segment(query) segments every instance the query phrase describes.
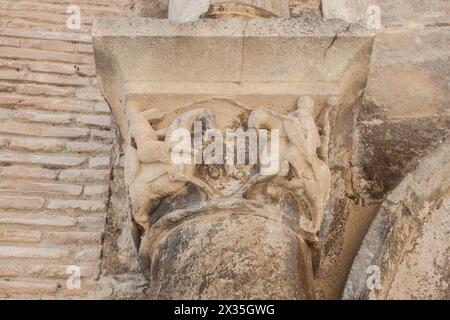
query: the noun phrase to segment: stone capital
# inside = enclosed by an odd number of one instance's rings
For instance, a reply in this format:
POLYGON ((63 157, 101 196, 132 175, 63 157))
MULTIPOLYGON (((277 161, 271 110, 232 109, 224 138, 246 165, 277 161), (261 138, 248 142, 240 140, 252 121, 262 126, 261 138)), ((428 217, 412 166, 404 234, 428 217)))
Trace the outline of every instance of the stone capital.
POLYGON ((329 198, 332 178, 330 169, 329 148, 332 131, 342 112, 350 107, 364 88, 373 42, 372 35, 357 25, 350 25, 342 21, 318 21, 312 24, 300 19, 204 19, 179 25, 167 20, 133 18, 116 20, 100 19, 95 23, 93 32, 97 74, 104 94, 110 105, 124 139, 125 161, 125 175, 132 206, 134 220, 142 231, 140 251, 143 271, 155 289, 153 298, 239 298, 314 299, 313 277, 320 264, 321 249, 319 235, 329 198), (200 164, 176 165, 171 161, 172 135, 177 129, 183 129, 194 138, 196 120, 204 130, 213 129, 220 133, 238 129, 260 129, 279 132, 278 172, 266 175, 261 161, 251 164, 200 164), (276 261, 276 271, 270 272, 270 256, 276 261))

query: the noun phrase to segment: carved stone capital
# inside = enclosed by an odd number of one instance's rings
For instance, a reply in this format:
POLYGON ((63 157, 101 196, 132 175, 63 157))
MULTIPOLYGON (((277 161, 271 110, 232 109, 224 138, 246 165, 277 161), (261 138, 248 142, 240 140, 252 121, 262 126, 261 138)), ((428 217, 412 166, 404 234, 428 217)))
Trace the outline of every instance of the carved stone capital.
POLYGON ((313 275, 319 268, 321 252, 320 231, 329 200, 332 180, 329 143, 333 138, 332 131, 342 109, 348 108, 363 88, 372 45, 371 35, 362 30, 337 21, 319 22, 306 30, 301 20, 270 19, 246 20, 204 20, 184 25, 173 25, 169 21, 132 19, 115 21, 99 20, 94 27, 94 45, 99 81, 124 137, 126 177, 135 222, 142 228, 140 251, 143 271, 152 286, 152 298, 268 298, 307 299, 314 298, 313 275), (221 140, 230 130, 234 132, 254 130, 269 133, 268 138, 258 135, 258 150, 275 151, 277 164, 276 170, 263 161, 260 153, 255 162, 250 161, 250 152, 244 156, 244 162, 226 162, 229 151, 239 153, 236 144, 230 145, 221 140), (187 155, 194 157, 222 144, 226 144, 223 154, 214 148, 215 163, 175 163, 172 156, 178 145, 172 136, 183 129, 189 142, 195 143, 198 134, 204 144, 198 149, 185 148, 187 155))

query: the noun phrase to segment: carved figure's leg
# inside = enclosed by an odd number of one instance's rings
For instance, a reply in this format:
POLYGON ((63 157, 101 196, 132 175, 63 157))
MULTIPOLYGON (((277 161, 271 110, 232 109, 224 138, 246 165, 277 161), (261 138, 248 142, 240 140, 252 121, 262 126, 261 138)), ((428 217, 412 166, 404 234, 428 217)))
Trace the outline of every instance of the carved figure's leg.
POLYGON ((134 220, 147 231, 150 226, 150 221, 149 210, 154 202, 160 198, 157 194, 153 193, 149 185, 142 179, 138 177, 129 187, 129 192, 132 205, 133 213, 134 220))
POLYGON ((141 168, 141 165, 137 155, 137 150, 131 146, 126 146, 125 149, 124 171, 125 180, 128 185, 131 185, 134 181, 138 175, 139 172, 141 168))
POLYGON ((317 153, 321 145, 321 138, 313 115, 314 109, 314 101, 309 97, 300 97, 297 104, 298 108, 296 112, 292 113, 293 121, 285 121, 285 130, 291 145, 287 153, 287 161, 297 169, 298 183, 302 185, 303 193, 308 201, 311 211, 312 220, 304 219, 302 222, 303 229, 308 232, 315 233, 319 231, 322 223, 324 211, 330 188, 331 180, 331 173, 326 163, 318 157, 317 153))

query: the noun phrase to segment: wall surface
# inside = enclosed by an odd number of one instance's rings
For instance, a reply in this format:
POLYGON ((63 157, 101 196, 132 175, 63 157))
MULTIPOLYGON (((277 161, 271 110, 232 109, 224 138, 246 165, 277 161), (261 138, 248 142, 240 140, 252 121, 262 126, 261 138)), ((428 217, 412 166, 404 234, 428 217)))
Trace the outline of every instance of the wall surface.
POLYGON ((101 246, 108 203, 112 149, 115 135, 112 129, 110 111, 97 86, 90 34, 92 20, 98 16, 120 16, 129 11, 129 0, 40 0, 36 1, 0 0, 0 7, 0 297, 71 298, 83 298, 93 294, 100 268, 101 246), (81 30, 70 30, 66 26, 68 6, 76 2, 81 10, 81 30), (66 281, 73 273, 71 265, 81 267, 81 289, 69 290, 66 281))
MULTIPOLYGON (((139 7, 140 0, 0 0, 0 298, 83 298, 111 296, 113 292, 102 287, 98 280, 101 272, 114 276, 134 272, 138 267, 134 256, 132 235, 121 235, 121 227, 132 224, 131 217, 124 218, 128 210, 123 182, 117 133, 108 106, 102 96, 97 83, 91 40, 91 25, 95 17, 119 17, 145 10, 147 16, 164 18, 167 14, 167 0, 153 0, 149 6, 139 7), (81 8, 81 30, 67 29, 68 7, 75 3, 81 8), (69 266, 81 267, 81 289, 69 289, 67 281, 74 272, 69 266)), ((428 154, 450 134, 450 76, 449 71, 450 41, 450 2, 446 0, 374 0, 381 8, 382 28, 377 35, 366 90, 354 120, 355 134, 352 176, 354 189, 343 190, 351 204, 341 217, 336 212, 331 223, 331 235, 324 248, 325 255, 319 279, 323 284, 318 289, 320 298, 339 298, 348 272, 371 221, 385 195, 396 187, 408 172, 413 171, 422 157, 428 154)), ((448 237, 448 221, 438 231, 429 227, 448 216, 448 198, 425 223, 423 238, 418 239, 416 248, 406 255, 389 295, 394 298, 433 294, 433 287, 424 281, 412 284, 413 290, 405 291, 410 272, 422 279, 433 278, 433 274, 419 273, 431 263, 429 239, 440 239, 442 245, 448 237)), ((346 11, 328 11, 331 17, 343 16, 355 21, 366 16, 364 0, 323 0, 323 3, 347 3, 346 11)), ((290 0, 291 16, 321 17, 321 0, 290 0)), ((133 287, 122 287, 123 297, 130 297, 141 290, 141 280, 138 276, 133 287)), ((442 252, 443 246, 433 246, 439 268, 449 266, 442 252)), ((331 54, 336 54, 338 46, 334 45, 329 48, 331 54)))

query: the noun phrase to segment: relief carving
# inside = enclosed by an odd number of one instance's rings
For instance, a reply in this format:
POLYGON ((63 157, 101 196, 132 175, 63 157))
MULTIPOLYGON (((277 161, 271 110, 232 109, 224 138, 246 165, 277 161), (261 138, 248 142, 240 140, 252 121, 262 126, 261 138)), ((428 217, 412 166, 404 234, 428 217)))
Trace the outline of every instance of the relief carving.
POLYGON ((312 99, 308 97, 303 97, 298 100, 297 110, 287 116, 283 116, 275 113, 267 109, 258 109, 253 112, 249 121, 249 127, 260 128, 260 127, 275 128, 280 128, 281 132, 280 153, 281 157, 280 172, 272 182, 275 186, 279 186, 290 190, 299 197, 304 196, 307 200, 311 213, 311 220, 302 220, 302 226, 304 230, 310 233, 315 233, 319 231, 323 218, 324 209, 330 192, 331 177, 331 173, 325 161, 318 156, 320 149, 324 148, 313 114, 314 108, 314 103, 312 99))
MULTIPOLYGON (((309 97, 298 98, 296 110, 286 115, 267 108, 248 108, 231 101, 234 106, 229 109, 230 115, 234 112, 240 116, 230 116, 217 108, 197 107, 193 106, 166 113, 156 109, 141 111, 137 107, 128 106, 127 113, 130 129, 130 143, 126 148, 126 181, 128 185, 134 220, 144 230, 140 252, 145 275, 154 282, 161 278, 151 270, 157 269, 159 248, 180 226, 187 225, 197 216, 204 214, 220 217, 225 212, 234 212, 231 216, 252 215, 263 218, 270 212, 271 223, 281 224, 300 241, 302 267, 309 276, 303 283, 312 283, 312 277, 307 266, 317 270, 320 258, 320 247, 317 234, 320 229, 330 190, 331 174, 323 154, 326 154, 329 130, 324 126, 320 135, 314 114, 314 101, 309 97), (217 137, 231 129, 241 134, 245 130, 265 130, 269 133, 277 129, 278 135, 270 135, 268 139, 258 139, 258 149, 277 154, 278 165, 276 171, 268 172, 260 161, 253 163, 232 163, 226 161, 231 150, 235 161, 238 148, 235 144, 226 145, 227 139, 217 137), (224 151, 219 152, 215 148, 216 158, 212 164, 185 164, 173 163, 172 156, 176 142, 171 138, 177 129, 185 129, 194 141, 196 123, 200 124, 201 140, 206 143, 201 150, 202 154, 213 146, 224 144, 224 151), (175 203, 184 203, 180 199, 190 193, 201 193, 197 203, 165 209, 160 209, 166 198, 175 203), (156 211, 165 211, 163 214, 154 215, 156 211), (278 143, 277 148, 273 148, 274 142, 278 143), (292 222, 282 221, 291 218, 292 222)), ((246 162, 250 160, 250 141, 246 139, 246 162)), ((194 160, 196 150, 188 148, 187 152, 194 160)))
MULTIPOLYGON (((133 216, 135 220, 144 230, 148 230, 150 226, 150 212, 158 203, 160 199, 174 194, 186 186, 188 182, 207 188, 203 182, 194 177, 195 165, 174 165, 170 163, 170 154, 172 147, 169 138, 161 141, 161 134, 154 130, 151 124, 162 120, 163 115, 158 109, 151 109, 140 113, 137 108, 131 106, 128 110, 128 115, 132 145, 126 146, 126 165, 125 174, 133 210, 133 216)), ((197 109, 185 113, 176 119, 163 135, 170 137, 171 132, 176 129, 183 128, 191 130, 195 121, 202 121, 209 129, 214 125, 215 119, 213 114, 203 109, 197 109)))
MULTIPOLYGON (((287 1, 227 1, 210 1, 210 19, 201 19, 201 14, 193 14, 194 21, 187 23, 180 14, 168 20, 128 19, 111 26, 107 20, 98 22, 93 36, 99 79, 124 139, 126 179, 134 219, 138 227, 131 230, 140 258, 142 273, 149 282, 146 299, 311 299, 324 296, 323 284, 331 281, 330 269, 338 262, 333 255, 347 250, 348 244, 340 248, 346 214, 354 199, 350 189, 352 180, 351 162, 354 105, 364 91, 374 36, 359 25, 350 26, 342 21, 316 21, 310 25, 299 19, 227 19, 231 17, 267 16, 263 10, 270 11, 269 16, 285 16, 280 9, 287 8, 287 1), (200 162, 174 162, 173 155, 181 150, 183 154, 200 162), (179 136, 188 143, 180 148, 179 136), (229 130, 234 144, 229 143, 229 130), (333 166, 333 182, 329 171, 333 166), (332 182, 333 196, 329 195, 332 182), (330 97, 340 102, 334 104, 330 97)), ((180 12, 193 13, 199 4, 185 0, 180 12)), ((345 276, 345 267, 334 272, 345 276)))

